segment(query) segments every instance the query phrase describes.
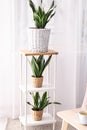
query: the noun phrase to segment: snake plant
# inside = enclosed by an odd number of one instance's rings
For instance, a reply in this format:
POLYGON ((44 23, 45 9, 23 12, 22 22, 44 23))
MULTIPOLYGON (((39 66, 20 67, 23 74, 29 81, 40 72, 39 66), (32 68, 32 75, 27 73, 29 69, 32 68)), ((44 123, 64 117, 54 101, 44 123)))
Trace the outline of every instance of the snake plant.
POLYGON ((31 62, 29 59, 29 61, 33 74, 32 76, 35 77, 42 77, 42 75, 45 69, 49 63, 51 59, 52 55, 50 55, 47 59, 46 61, 43 55, 41 55, 37 57, 33 56, 32 57, 31 62))
POLYGON ((62 104, 58 102, 51 102, 50 103, 49 98, 47 94, 47 91, 45 91, 41 97, 39 93, 39 92, 34 93, 30 93, 32 96, 33 100, 33 104, 29 102, 26 103, 31 106, 32 106, 32 110, 36 110, 37 111, 42 110, 46 107, 51 104, 62 104))
POLYGON ((41 4, 37 7, 35 5, 33 1, 31 0, 29 0, 29 5, 31 8, 33 13, 33 17, 35 24, 36 27, 39 28, 45 28, 45 27, 47 24, 55 14, 55 10, 56 6, 54 0, 52 2, 48 10, 46 12, 45 10, 42 5, 43 5, 43 0, 40 1, 41 4))

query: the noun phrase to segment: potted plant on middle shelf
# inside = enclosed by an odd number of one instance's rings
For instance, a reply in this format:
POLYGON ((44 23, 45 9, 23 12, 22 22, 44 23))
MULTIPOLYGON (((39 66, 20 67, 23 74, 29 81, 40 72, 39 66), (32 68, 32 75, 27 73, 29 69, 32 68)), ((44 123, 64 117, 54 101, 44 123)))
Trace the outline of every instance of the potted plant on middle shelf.
POLYGON ((29 102, 26 103, 31 106, 32 106, 32 118, 37 121, 42 120, 43 112, 44 108, 51 104, 62 104, 58 102, 51 102, 50 103, 49 98, 47 94, 47 90, 46 93, 45 91, 41 97, 39 93, 39 92, 34 93, 30 93, 32 96, 33 100, 33 104, 29 102))
POLYGON ((29 0, 29 6, 31 7, 33 15, 33 19, 35 24, 35 27, 30 27, 29 30, 29 36, 30 44, 29 42, 30 48, 30 50, 34 52, 44 52, 48 51, 48 46, 50 31, 50 29, 46 28, 46 26, 54 15, 55 15, 55 10, 56 6, 54 0, 52 0, 52 2, 49 8, 48 9, 48 10, 45 9, 43 2, 45 0, 40 0, 40 5, 36 6, 34 2, 31 0, 29 0))
POLYGON ((40 88, 38 87, 42 87, 43 80, 43 76, 42 75, 45 69, 49 63, 51 59, 52 55, 48 56, 47 60, 46 58, 45 60, 44 55, 41 55, 37 57, 33 56, 32 57, 31 61, 29 60, 30 65, 32 70, 33 75, 32 76, 32 81, 33 87, 40 88))

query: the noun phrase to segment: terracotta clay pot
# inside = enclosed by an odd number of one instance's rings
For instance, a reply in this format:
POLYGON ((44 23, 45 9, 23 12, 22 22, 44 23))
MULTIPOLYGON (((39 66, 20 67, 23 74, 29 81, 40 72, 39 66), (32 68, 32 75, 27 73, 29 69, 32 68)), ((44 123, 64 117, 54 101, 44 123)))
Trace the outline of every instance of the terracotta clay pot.
POLYGON ((33 120, 37 121, 42 120, 43 112, 43 110, 38 111, 32 110, 32 116, 33 120))
POLYGON ((32 75, 32 86, 36 88, 38 88, 42 87, 43 79, 43 77, 33 77, 32 75))

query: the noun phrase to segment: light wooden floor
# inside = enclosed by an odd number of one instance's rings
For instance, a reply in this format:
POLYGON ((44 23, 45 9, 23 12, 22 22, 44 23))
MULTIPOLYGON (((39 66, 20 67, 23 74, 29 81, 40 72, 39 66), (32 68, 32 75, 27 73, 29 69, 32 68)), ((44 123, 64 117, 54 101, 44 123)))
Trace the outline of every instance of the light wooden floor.
MULTIPOLYGON (((8 120, 7 129, 5 130, 24 130, 23 127, 20 126, 20 124, 19 120, 14 120, 10 119, 8 120)), ((52 130, 52 125, 44 125, 44 126, 30 127, 29 130, 52 130)), ((55 130, 61 130, 61 121, 57 121, 55 130)), ((75 129, 70 126, 69 125, 69 130, 77 130, 75 129)))

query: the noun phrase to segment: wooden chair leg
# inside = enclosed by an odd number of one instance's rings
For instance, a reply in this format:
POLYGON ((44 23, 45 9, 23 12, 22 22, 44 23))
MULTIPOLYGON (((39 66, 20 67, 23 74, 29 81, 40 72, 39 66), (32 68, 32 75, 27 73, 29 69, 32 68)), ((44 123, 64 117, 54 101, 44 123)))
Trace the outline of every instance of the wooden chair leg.
POLYGON ((67 122, 63 120, 62 125, 62 126, 61 130, 68 130, 68 123, 67 122))

